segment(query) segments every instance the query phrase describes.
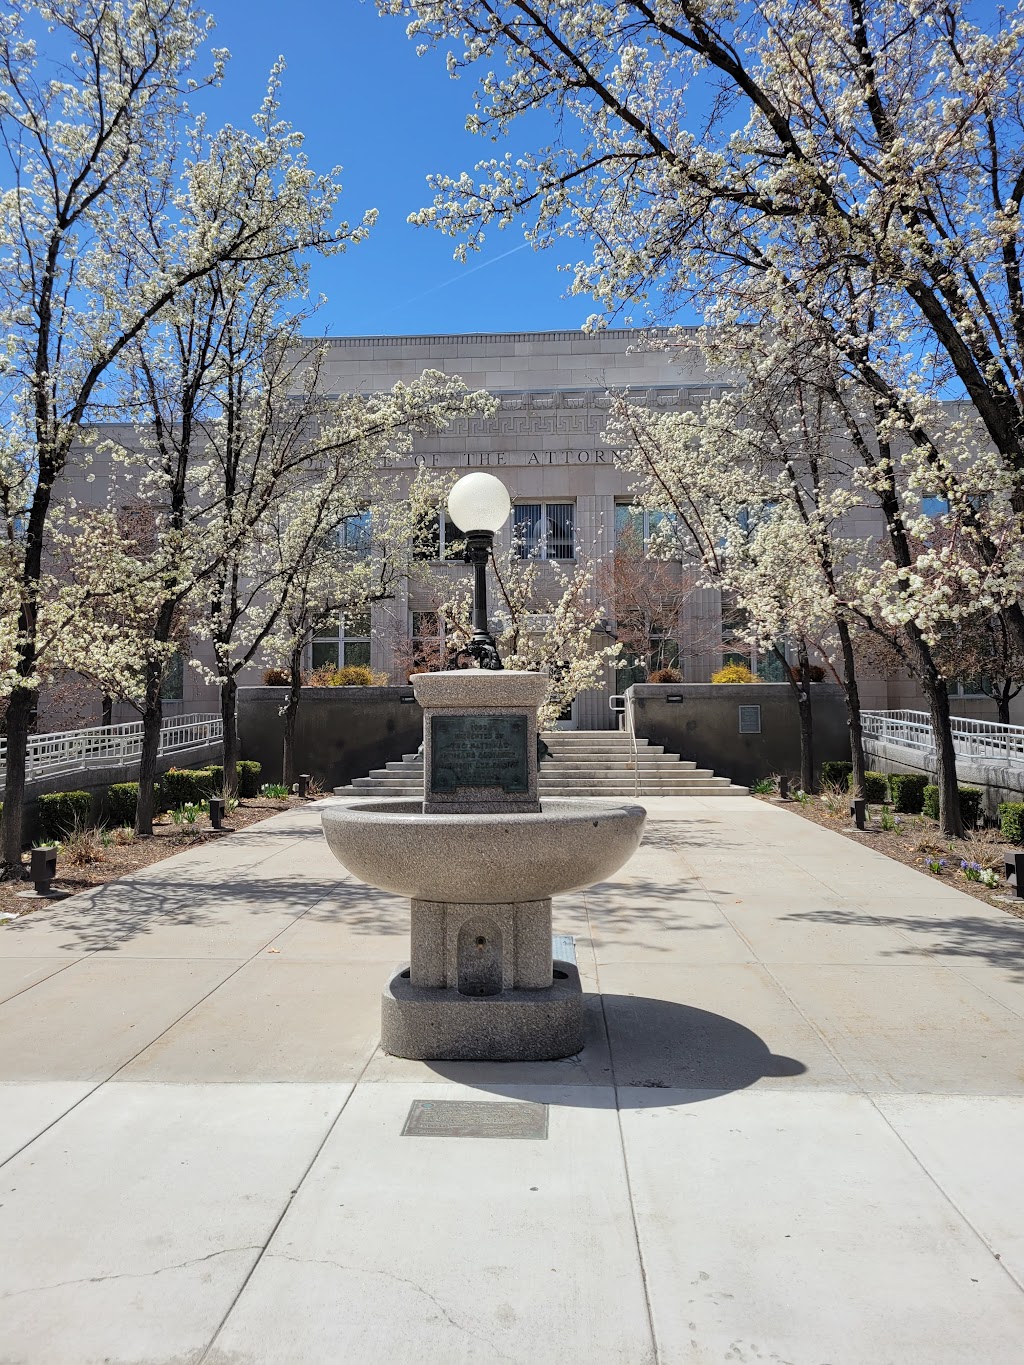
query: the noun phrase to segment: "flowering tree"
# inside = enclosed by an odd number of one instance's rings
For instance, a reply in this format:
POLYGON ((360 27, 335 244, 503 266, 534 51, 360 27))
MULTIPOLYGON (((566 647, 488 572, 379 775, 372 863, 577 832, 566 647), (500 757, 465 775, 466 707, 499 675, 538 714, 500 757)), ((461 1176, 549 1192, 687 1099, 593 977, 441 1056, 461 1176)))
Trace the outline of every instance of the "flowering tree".
MULTIPOLYGON (((653 548, 644 544, 641 508, 628 511, 625 529, 617 530, 615 550, 610 562, 599 567, 596 577, 598 598, 606 604, 614 636, 622 646, 625 658, 642 661, 652 672, 664 667, 683 667, 679 647, 682 611, 699 585, 699 575, 693 563, 684 564, 663 556, 679 550, 671 542, 671 536, 655 531, 653 548)), ((698 642, 691 639, 687 641, 691 651, 698 642)))
POLYGON ((51 0, 42 8, 26 0, 12 0, 0 22, 0 152, 7 166, 0 208, 0 323, 3 329, 0 412, 0 505, 4 517, 0 572, 3 583, 7 760, 3 852, 4 875, 20 875, 26 741, 45 662, 40 653, 47 531, 62 477, 86 458, 83 434, 116 364, 183 291, 225 265, 273 256, 296 245, 283 239, 280 223, 302 216, 301 244, 329 246, 335 238, 318 207, 334 193, 307 170, 292 129, 268 119, 247 137, 232 128, 211 135, 201 117, 189 122, 186 95, 220 80, 225 54, 214 49, 209 74, 192 76, 210 21, 188 0, 51 0), (41 13, 47 28, 47 58, 40 57, 34 36, 41 13))
MULTIPOLYGON (((616 641, 597 647, 594 639, 603 631, 605 610, 594 594, 594 576, 586 564, 522 559, 515 544, 493 554, 490 571, 493 587, 489 601, 496 643, 505 668, 547 673, 549 681, 547 696, 537 715, 541 728, 552 726, 580 692, 602 685, 606 668, 620 655, 621 645, 616 641)), ((472 585, 467 575, 438 592, 433 604, 443 625, 448 658, 468 643, 472 636, 472 585)))
MULTIPOLYGON (((405 14, 417 39, 451 46, 449 70, 480 69, 469 127, 500 140, 520 115, 554 111, 554 141, 536 151, 481 162, 476 176, 435 177, 435 203, 414 216, 474 246, 488 225, 524 217, 531 240, 544 245, 561 235, 588 240, 592 255, 575 266, 574 290, 596 295, 606 313, 658 293, 662 314, 695 301, 711 323, 747 322, 813 335, 870 399, 858 422, 892 550, 881 591, 899 583, 897 611, 927 644, 949 604, 952 582, 974 577, 970 609, 999 608, 1018 644, 1024 644, 1024 612, 1018 599, 1024 564, 1024 295, 1020 279, 1024 8, 978 23, 979 7, 955 0, 939 8, 898 0, 825 7, 812 0, 677 0, 671 6, 628 0, 613 6, 568 6, 556 0, 380 0, 382 10, 405 14), (973 570, 929 550, 917 565, 904 557, 905 510, 886 485, 894 459, 909 487, 941 494, 978 560, 973 570), (972 407, 960 429, 936 418, 935 402, 960 393, 972 407)), ((955 778, 949 769, 940 783, 944 825, 957 824, 955 778)), ((929 704, 941 711, 941 685, 929 704)), ((930 671, 915 643, 920 670, 930 671)))

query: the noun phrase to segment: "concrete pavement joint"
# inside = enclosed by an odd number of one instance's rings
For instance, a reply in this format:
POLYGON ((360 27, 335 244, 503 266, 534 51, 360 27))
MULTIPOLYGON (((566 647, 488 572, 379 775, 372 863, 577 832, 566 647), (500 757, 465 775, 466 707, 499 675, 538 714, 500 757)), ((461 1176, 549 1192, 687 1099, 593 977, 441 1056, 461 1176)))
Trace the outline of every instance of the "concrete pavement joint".
MULTIPOLYGON (((615 1100, 619 1149, 643 1293, 652 1353, 652 1365, 659 1365, 660 1356, 654 1322, 650 1290, 637 1219, 631 1178, 625 1144, 619 1100, 619 1087, 615 1070, 615 1060, 605 1006, 604 994, 600 982, 600 965, 595 952, 594 959, 595 982, 601 1005, 601 1014, 615 1100)), ((582 895, 591 945, 594 940, 594 932, 587 895, 585 890, 582 895)))
POLYGON ((334 1131, 368 1067, 376 1050, 375 1048, 366 1061, 359 1075, 351 1085, 334 1118, 329 1124, 321 1140, 295 1186, 290 1192, 279 1214, 248 1272, 218 1324, 201 1356, 196 1360, 195 1365, 204 1364, 259 1266, 261 1265, 271 1243, 309 1174, 334 1131))

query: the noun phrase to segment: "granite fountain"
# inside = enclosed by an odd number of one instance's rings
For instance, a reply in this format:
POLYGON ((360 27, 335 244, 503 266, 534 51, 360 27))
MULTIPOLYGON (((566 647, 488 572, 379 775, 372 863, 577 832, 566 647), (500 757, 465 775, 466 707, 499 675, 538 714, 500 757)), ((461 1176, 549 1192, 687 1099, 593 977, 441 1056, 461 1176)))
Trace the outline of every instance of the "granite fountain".
POLYGON ((459 480, 448 502, 454 522, 467 532, 467 558, 476 568, 475 635, 464 653, 477 666, 413 675, 412 686, 424 713, 424 798, 342 802, 325 810, 322 823, 330 850, 351 873, 374 887, 411 898, 411 953, 383 988, 382 1047, 390 1055, 425 1060, 546 1060, 574 1055, 584 1047, 582 986, 576 964, 552 957, 552 898, 606 879, 627 861, 639 844, 647 812, 637 804, 586 798, 539 801, 537 712, 547 693, 548 678, 540 673, 504 670, 487 628, 485 570, 493 534, 508 517, 510 504, 502 483, 481 472, 459 480))

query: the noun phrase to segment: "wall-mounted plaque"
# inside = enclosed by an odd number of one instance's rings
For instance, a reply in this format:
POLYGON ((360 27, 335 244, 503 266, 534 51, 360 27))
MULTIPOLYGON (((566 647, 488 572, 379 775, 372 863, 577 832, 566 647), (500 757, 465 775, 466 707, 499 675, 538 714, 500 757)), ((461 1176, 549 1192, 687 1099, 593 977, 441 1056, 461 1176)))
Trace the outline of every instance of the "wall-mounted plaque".
POLYGON ((432 793, 450 793, 466 787, 500 787, 505 793, 528 794, 527 718, 523 716, 466 714, 462 715, 434 715, 431 720, 431 756, 430 789, 432 793))
POLYGON ((739 734, 761 734, 761 709, 759 705, 740 705, 738 709, 739 715, 739 734))

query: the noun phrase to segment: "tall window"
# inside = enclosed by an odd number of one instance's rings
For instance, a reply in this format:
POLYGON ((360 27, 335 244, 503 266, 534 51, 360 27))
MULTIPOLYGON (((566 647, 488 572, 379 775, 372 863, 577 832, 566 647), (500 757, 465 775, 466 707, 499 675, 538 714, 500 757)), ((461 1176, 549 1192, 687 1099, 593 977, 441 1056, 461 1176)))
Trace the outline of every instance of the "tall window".
POLYGON ((516 504, 513 510, 513 536, 518 558, 525 559, 571 560, 575 558, 575 504, 568 502, 516 504))
POLYGON ((338 528, 339 545, 345 549, 362 554, 369 553, 371 538, 371 516, 370 509, 366 508, 345 518, 338 528))
POLYGON ((165 667, 161 688, 161 699, 165 701, 179 701, 183 699, 184 668, 183 655, 179 652, 170 657, 165 667))
POLYGON ((645 555, 650 547, 652 537, 667 525, 665 512, 658 510, 646 510, 629 503, 618 503, 615 507, 614 529, 616 550, 629 555, 645 555))
POLYGON ((415 559, 435 562, 460 558, 465 540, 464 534, 451 519, 446 508, 429 514, 418 529, 415 536, 413 551, 415 559))
POLYGON ((434 669, 440 667, 443 650, 443 634, 441 620, 438 613, 433 611, 412 611, 411 616, 411 637, 413 652, 413 666, 434 669))
POLYGON ((367 612, 340 617, 335 631, 318 634, 313 640, 311 650, 312 667, 315 669, 324 665, 346 666, 355 665, 370 666, 370 616, 367 612))

